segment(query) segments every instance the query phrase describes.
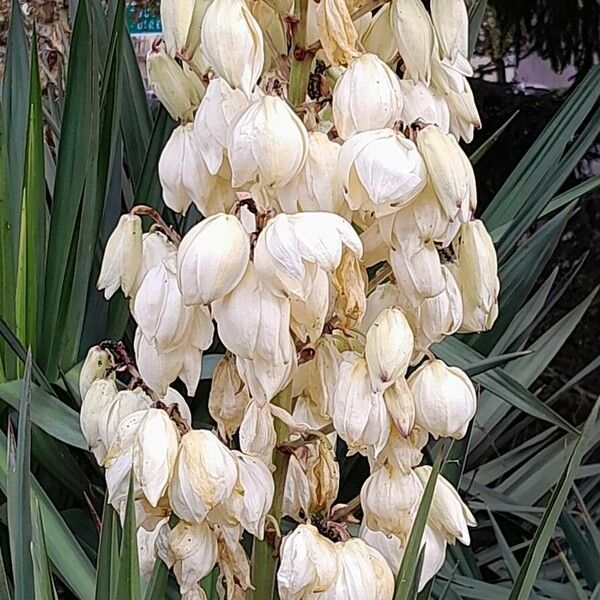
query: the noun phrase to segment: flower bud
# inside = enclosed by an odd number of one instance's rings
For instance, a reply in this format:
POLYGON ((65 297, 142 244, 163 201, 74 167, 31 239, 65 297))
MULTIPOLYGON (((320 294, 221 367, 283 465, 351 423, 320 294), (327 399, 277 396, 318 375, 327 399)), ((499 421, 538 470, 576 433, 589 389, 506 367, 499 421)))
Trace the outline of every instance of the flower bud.
POLYGON ((347 204, 343 193, 341 184, 336 175, 336 166, 341 148, 340 144, 330 141, 326 134, 317 131, 308 133, 308 149, 306 161, 297 176, 286 185, 278 191, 278 199, 284 211, 291 214, 301 211, 321 211, 335 213, 350 221, 351 212, 347 204))
POLYGON ((409 533, 420 502, 423 491, 423 485, 413 470, 407 474, 392 466, 383 466, 375 471, 365 482, 361 491, 361 503, 365 516, 366 527, 388 534, 397 536, 404 545, 408 539, 409 533))
POLYGON ((232 451, 237 461, 239 472, 239 481, 243 491, 239 519, 243 527, 254 536, 263 540, 266 516, 272 505, 275 490, 272 473, 260 458, 247 455, 237 451, 232 451))
POLYGON ((224 78, 217 77, 210 80, 204 97, 196 113, 194 120, 194 132, 196 140, 196 146, 211 175, 217 175, 221 169, 226 151, 228 127, 250 106, 250 100, 241 90, 231 88, 224 78))
POLYGON ((207 61, 218 75, 227 81, 231 87, 240 89, 248 95, 252 93, 263 69, 264 60, 263 33, 244 0, 220 0, 210 4, 205 13, 201 34, 202 51, 207 61))
POLYGON ((463 222, 468 219, 473 190, 471 180, 474 176, 471 164, 460 147, 455 137, 450 134, 443 134, 441 130, 434 126, 428 126, 419 131, 417 138, 417 145, 427 166, 434 190, 446 214, 451 222, 458 217, 463 222))
MULTIPOLYGON (((455 544, 457 538, 464 545, 470 545, 470 536, 468 527, 473 527, 478 524, 471 512, 450 482, 439 474, 436 483, 433 498, 428 517, 428 523, 434 531, 450 544, 455 544)), ((426 485, 432 470, 431 466, 425 465, 414 469, 424 486, 426 485)))
POLYGON ((314 526, 309 524, 301 524, 283 538, 280 553, 280 564, 277 574, 278 589, 281 600, 301 600, 315 594, 328 590, 334 583, 338 575, 338 553, 334 543, 322 536, 314 526))
POLYGON ((160 396, 166 394, 170 383, 179 377, 185 384, 189 395, 193 397, 200 378, 202 362, 202 349, 190 344, 183 345, 168 353, 159 351, 153 344, 148 342, 138 326, 134 339, 134 348, 137 367, 144 382, 160 396))
POLYGON ((394 578, 390 568, 382 554, 359 538, 351 538, 339 544, 338 554, 339 566, 339 573, 332 587, 320 596, 323 600, 363 600, 367 598, 376 598, 380 600, 392 600, 394 593, 394 578))
POLYGON ((493 242, 483 223, 478 220, 465 223, 461 228, 459 236, 453 244, 454 250, 457 257, 456 263, 450 263, 450 269, 456 280, 462 297, 463 313, 461 332, 475 332, 489 330, 495 322, 498 312, 498 304, 499 282, 497 274, 497 257, 493 242))
POLYGON ((247 407, 239 430, 240 446, 241 450, 246 454, 259 457, 269 468, 272 464, 272 455, 277 441, 273 418, 268 403, 262 406, 255 401, 251 401, 247 407))
POLYGON ((92 383, 87 392, 83 398, 80 414, 80 427, 90 449, 93 453, 98 463, 102 463, 107 452, 107 448, 102 441, 99 426, 99 418, 104 408, 112 402, 117 394, 117 389, 114 380, 98 379, 92 383))
MULTIPOLYGON (((442 567, 445 561, 446 541, 426 523, 420 547, 424 549, 424 557, 418 587, 419 593, 442 567)), ((396 536, 388 536, 381 532, 372 530, 362 525, 360 536, 364 541, 383 555, 394 574, 398 572, 404 556, 405 548, 396 536)))
POLYGON ((348 64, 352 59, 358 57, 359 53, 356 49, 356 44, 358 40, 358 35, 347 6, 345 0, 324 0, 316 5, 315 12, 316 26, 323 50, 328 62, 333 65, 348 64))
POLYGON ((443 292, 446 284, 439 255, 433 242, 426 243, 415 253, 410 255, 401 248, 390 250, 390 263, 395 276, 398 288, 407 298, 411 306, 416 307, 425 299, 434 297, 443 292))
POLYGON ((193 112, 200 102, 202 85, 194 74, 187 75, 183 68, 163 49, 149 51, 146 62, 149 85, 174 120, 191 121, 193 112))
POLYGON ((403 109, 401 115, 401 120, 404 124, 409 125, 418 121, 437 125, 443 133, 448 133, 450 125, 450 112, 445 99, 438 95, 423 83, 405 79, 400 81, 401 90, 404 98, 403 109))
POLYGON ((331 213, 315 212, 308 212, 289 215, 281 213, 269 221, 259 236, 254 251, 254 263, 258 277, 276 293, 285 296, 294 295, 302 299, 306 299, 311 290, 317 271, 317 266, 330 273, 340 265, 344 246, 358 256, 362 255, 362 247, 359 237, 349 223, 337 215, 331 213))
POLYGON ((398 432, 405 438, 409 436, 413 428, 415 419, 415 404, 414 399, 406 381, 402 375, 394 380, 393 384, 386 389, 383 396, 385 404, 393 424, 398 432))
POLYGON ((208 408, 211 416, 217 423, 220 436, 225 439, 230 439, 237 431, 242 421, 245 410, 250 400, 248 389, 241 380, 231 356, 226 354, 217 364, 213 372, 212 383, 208 401, 208 408))
POLYGON ((167 532, 157 544, 159 556, 167 564, 168 568, 172 568, 180 587, 182 595, 193 591, 198 583, 213 569, 217 560, 217 544, 216 537, 207 523, 188 523, 180 520, 175 527, 167 532))
POLYGON ((442 360, 428 360, 407 379, 414 397, 416 406, 416 423, 430 432, 435 439, 439 437, 452 437, 456 439, 462 438, 466 433, 469 423, 475 414, 477 401, 475 390, 469 378, 461 369, 454 367, 448 367, 442 360))
POLYGON ((369 24, 361 36, 361 42, 366 51, 377 55, 383 61, 388 64, 393 63, 398 54, 394 39, 390 21, 390 3, 386 3, 381 8, 371 19, 369 24))
POLYGON ((395 73, 377 56, 368 52, 352 62, 337 82, 333 93, 332 108, 335 125, 339 135, 342 139, 346 139, 356 132, 392 127, 399 120, 403 102, 399 79, 395 73))
POLYGON ((213 303, 213 313, 217 323, 220 339, 228 350, 240 358, 253 359, 258 356, 269 362, 280 363, 289 363, 292 359, 291 355, 295 350, 289 331, 290 319, 290 300, 275 295, 259 281, 253 262, 248 262, 246 272, 240 281, 229 293, 213 303))
POLYGON ((426 184, 426 170, 425 165, 414 143, 391 129, 382 129, 356 133, 343 144, 338 163, 338 174, 344 185, 344 192, 351 210, 374 210, 377 216, 391 212, 409 203, 426 184))
POLYGON ((203 220, 192 228, 183 238, 178 250, 177 263, 177 272, 179 284, 185 305, 207 304, 225 295, 237 285, 245 273, 248 264, 250 248, 249 237, 239 220, 234 216, 220 213, 203 220))
POLYGON ((104 295, 107 300, 111 298, 118 288, 121 287, 125 296, 129 297, 135 293, 134 286, 142 258, 142 225, 141 218, 136 215, 124 214, 120 218, 118 223, 107 242, 97 283, 97 290, 104 290, 104 295))
POLYGON ((435 35, 430 17, 421 0, 393 0, 391 7, 391 25, 397 47, 405 64, 407 73, 411 79, 429 85, 431 77, 431 64, 434 47, 435 35))
POLYGON ((232 186, 237 187, 256 182, 262 187, 282 188, 298 175, 306 159, 308 148, 308 135, 304 125, 284 100, 276 96, 264 96, 252 103, 230 127, 227 144, 232 173, 232 186))
POLYGON ((191 306, 184 306, 175 271, 175 256, 151 269, 143 280, 133 303, 132 313, 146 339, 161 352, 169 353, 184 345, 191 345, 204 350, 211 344, 214 330, 210 313, 207 307, 199 305, 191 306))
POLYGON ((133 449, 133 468, 134 474, 146 498, 152 506, 156 506, 166 490, 172 474, 179 443, 179 434, 176 426, 164 410, 154 409, 148 409, 139 424, 133 449))
POLYGON ((169 490, 169 494, 174 512, 182 519, 191 523, 202 523, 209 511, 230 497, 238 480, 238 468, 235 458, 229 449, 209 430, 191 430, 182 437, 169 490))
POLYGON ((178 54, 188 57, 193 55, 200 41, 200 28, 204 14, 208 5, 207 0, 163 0, 160 5, 160 17, 165 44, 169 54, 174 57, 178 54))
POLYGON ((377 455, 385 444, 389 435, 391 423, 381 393, 372 392, 367 367, 367 362, 353 353, 345 353, 343 361, 340 366, 338 379, 333 402, 333 421, 336 430, 348 446, 348 455, 356 453, 366 454, 368 449, 372 447, 377 455))
POLYGON ((114 360, 111 353, 103 349, 99 346, 94 346, 89 349, 80 371, 79 380, 79 385, 80 397, 83 400, 94 381, 107 378, 114 379, 114 373, 109 373, 114 366, 114 360))
POLYGON ((410 326, 402 310, 395 308, 386 308, 380 313, 368 330, 366 335, 365 354, 372 389, 376 392, 382 392, 389 387, 399 378, 404 376, 408 368, 413 349, 414 339, 410 326))

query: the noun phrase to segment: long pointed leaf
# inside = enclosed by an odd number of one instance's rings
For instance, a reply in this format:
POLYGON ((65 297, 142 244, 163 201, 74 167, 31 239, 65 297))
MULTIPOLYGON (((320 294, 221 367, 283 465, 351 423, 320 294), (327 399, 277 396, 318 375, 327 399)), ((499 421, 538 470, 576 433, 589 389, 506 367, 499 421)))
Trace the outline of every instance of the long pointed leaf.
POLYGON ((112 507, 105 500, 97 563, 97 572, 95 594, 95 600, 111 600, 115 598, 117 577, 119 556, 119 526, 118 516, 112 507))
POLYGON ((133 487, 133 474, 131 474, 121 543, 119 568, 117 577, 115 597, 136 600, 141 597, 140 575, 137 548, 136 522, 133 487))

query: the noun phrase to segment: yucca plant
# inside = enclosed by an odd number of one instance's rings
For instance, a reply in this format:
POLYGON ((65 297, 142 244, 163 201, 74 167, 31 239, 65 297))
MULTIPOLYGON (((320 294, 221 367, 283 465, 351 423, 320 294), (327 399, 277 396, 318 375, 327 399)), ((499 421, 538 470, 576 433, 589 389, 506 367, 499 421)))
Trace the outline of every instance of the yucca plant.
MULTIPOLYGON (((207 115, 200 124, 210 131, 217 112, 241 100, 220 95, 209 114, 206 89, 219 80, 186 51, 199 42, 201 16, 191 11, 187 18, 198 28, 182 28, 176 2, 163 1, 166 51, 152 49, 148 75, 165 107, 149 103, 127 30, 122 1, 79 0, 70 12, 71 29, 61 77, 42 92, 35 28, 28 37, 18 3, 13 0, 0 121, 0 487, 0 598, 160 599, 206 597, 364 598, 595 599, 600 588, 599 474, 594 458, 600 436, 597 404, 582 424, 554 410, 558 400, 600 364, 597 357, 548 398, 534 386, 586 313, 595 291, 549 327, 540 328, 575 279, 585 256, 559 281, 552 260, 565 228, 586 194, 598 186, 597 176, 565 191, 564 184, 600 131, 597 105, 600 69, 594 67, 574 90, 475 222, 471 213, 461 226, 464 241, 469 222, 490 232, 498 259, 499 297, 486 306, 478 321, 496 321, 488 331, 444 336, 421 348, 429 365, 435 357, 455 369, 443 382, 461 389, 453 418, 459 425, 447 432, 422 404, 417 426, 437 434, 425 447, 408 447, 426 457, 406 528, 383 541, 359 531, 356 518, 374 508, 361 505, 360 491, 370 472, 357 436, 349 434, 353 420, 297 428, 305 416, 291 415, 292 384, 285 384, 273 394, 277 447, 262 457, 275 468, 251 467, 255 487, 243 483, 247 499, 270 501, 245 521, 246 533, 229 548, 222 534, 228 524, 217 510, 207 526, 199 494, 178 470, 179 483, 139 480, 144 467, 119 469, 126 445, 120 437, 107 446, 97 424, 103 396, 129 385, 130 408, 112 419, 112 436, 122 435, 121 418, 143 419, 149 435, 137 452, 143 458, 156 450, 168 463, 186 447, 190 464, 206 455, 224 481, 233 458, 255 465, 263 429, 258 417, 236 436, 243 415, 226 412, 246 387, 258 398, 247 372, 234 366, 231 350, 245 331, 231 327, 217 288, 232 290, 240 279, 226 258, 237 249, 230 227, 241 229, 234 212, 228 215, 215 176, 223 155, 213 147, 202 153, 205 171, 200 178, 183 150, 202 94, 207 115), (165 333, 153 308, 157 293, 152 290, 140 301, 142 286, 129 268, 143 230, 151 224, 163 247, 179 243, 178 283, 193 309, 210 302, 221 336, 195 352, 195 368, 180 365, 166 383, 156 340, 165 333), (313 509, 282 517, 288 462, 308 460, 314 448, 320 453, 319 476, 307 480, 313 509), (183 264, 200 221, 205 232, 215 213, 230 225, 210 237, 209 248, 220 247, 220 262, 182 283, 183 264), (478 520, 473 546, 446 545, 444 512, 463 511, 451 490, 457 488, 478 520), (163 524, 160 540, 140 524, 140 507, 163 524), (302 531, 315 530, 318 541, 288 558, 302 531), (105 302, 96 286, 128 293, 140 334, 121 294, 105 302), (337 569, 325 584, 328 552, 347 570, 345 580, 337 569), (477 384, 477 412, 471 421, 471 383, 477 384), (147 330, 155 332, 144 357, 140 347, 147 330), (203 445, 179 442, 193 431, 203 445), (328 437, 336 430, 340 436, 336 453, 328 437), (354 441, 360 452, 345 456, 354 441), (367 582, 353 585, 349 573, 367 582)), ((278 77, 263 76, 261 94, 276 98, 283 80, 289 104, 270 100, 282 126, 291 120, 295 129, 284 140, 276 174, 300 169, 293 141, 321 123, 322 146, 351 137, 366 113, 398 143, 418 180, 420 151, 433 178, 438 129, 429 118, 405 118, 408 129, 380 121, 387 104, 369 87, 367 107, 352 105, 364 87, 329 94, 342 69, 360 59, 367 48, 418 84, 429 66, 418 57, 419 44, 435 43, 456 61, 447 27, 453 22, 438 1, 431 4, 435 33, 414 23, 413 39, 402 38, 402 10, 430 19, 419 0, 358 4, 321 0, 319 39, 312 46, 308 34, 308 1, 278 2, 252 4, 213 0, 214 9, 203 26, 204 63, 259 107, 262 101, 254 87, 264 68, 242 43, 260 55, 264 28, 266 52, 278 77), (227 38, 227 19, 250 24, 250 35, 227 38), (270 10, 286 35, 280 40, 267 26, 270 10), (360 41, 354 38, 361 18, 371 19, 360 41), (389 34, 381 29, 382 13, 390 21, 389 34), (322 133, 333 119, 338 132, 322 133)), ((342 236, 345 246, 331 276, 347 301, 326 333, 375 373, 366 387, 392 383, 380 374, 409 344, 408 362, 419 325, 405 326, 397 298, 375 327, 395 334, 373 342, 375 328, 348 336, 392 275, 402 289, 401 269, 379 258, 369 265, 367 291, 353 249, 371 223, 343 203, 343 211, 356 230, 319 211, 306 229, 325 227, 328 237, 342 236)), ((259 205, 300 201, 291 191, 275 200, 273 189, 244 188, 245 180, 237 185, 237 215, 249 207, 273 231, 276 218, 259 205)), ((269 118, 249 129, 247 111, 245 130, 226 147, 234 178, 242 178, 248 146, 269 129, 269 118)), ((468 35, 459 40, 465 59, 473 51, 486 3, 478 0, 470 4, 468 35)), ((414 425, 406 395, 398 393, 394 425, 406 437, 414 425)), ((469 174, 456 143, 444 138, 445 160, 469 174)), ((298 362, 310 364, 317 350, 309 334, 298 348, 298 362)), ((477 174, 477 160, 494 146, 508 123, 469 156, 477 174)), ((463 116, 453 134, 471 140, 473 122, 463 116)), ((296 314, 295 342, 310 327, 296 314)), ((420 379, 427 398, 444 388, 420 379)), ((468 540, 467 517, 462 527, 447 538, 468 540)), ((384 78, 391 77, 378 63, 363 68, 384 78)), ((325 238, 313 238, 305 252, 317 252, 325 238)), ((319 206, 285 208, 287 212, 326 210, 319 206)), ((277 336, 271 320, 265 318, 259 326, 277 336)), ((261 233, 252 242, 256 264, 261 233)), ((170 327, 171 346, 181 330, 170 327)), ((419 392, 412 374, 410 395, 419 392)), ((227 509, 219 501, 205 509, 227 509)), ((321 170, 313 184, 329 176, 321 170)))

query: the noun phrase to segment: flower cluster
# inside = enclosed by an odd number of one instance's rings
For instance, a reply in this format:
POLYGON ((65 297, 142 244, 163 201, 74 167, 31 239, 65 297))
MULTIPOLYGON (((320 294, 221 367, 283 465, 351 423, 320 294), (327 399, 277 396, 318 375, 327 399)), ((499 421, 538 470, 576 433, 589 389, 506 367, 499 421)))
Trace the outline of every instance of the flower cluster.
MULTIPOLYGON (((148 55, 148 78, 158 98, 178 124, 162 152, 158 168, 165 206, 182 215, 183 238, 150 207, 136 206, 120 220, 107 243, 98 285, 109 299, 120 287, 136 324, 133 361, 122 344, 105 343, 90 350, 81 372, 81 427, 92 451, 105 470, 109 501, 123 517, 131 477, 135 496, 141 569, 148 575, 158 557, 173 569, 185 599, 204 597, 198 582, 218 564, 222 591, 233 600, 252 587, 251 566, 241 541, 244 531, 279 551, 277 582, 281 600, 392 599, 394 582, 431 468, 421 465, 428 437, 462 438, 476 412, 476 392, 466 373, 435 358, 429 347, 455 333, 489 330, 497 315, 498 277, 494 245, 482 222, 475 219, 477 196, 474 171, 458 140, 470 141, 480 122, 469 85, 467 14, 463 0, 432 0, 430 14, 420 0, 397 0, 369 5, 359 0, 162 0, 163 38, 148 55), (218 430, 194 429, 186 400, 171 385, 179 378, 193 398, 201 378, 202 356, 217 336, 226 350, 213 372, 208 407, 218 430), (335 505, 340 479, 335 449, 341 439, 348 453, 366 456, 371 470, 354 505, 335 505), (359 505, 363 516, 359 537, 352 537, 347 527, 359 505), (280 519, 285 517, 300 523, 280 541, 280 519), (155 223, 144 233, 145 216, 155 223)), ((449 481, 439 477, 422 542, 425 546, 420 588, 442 567, 447 543, 467 543, 474 518, 449 481)))

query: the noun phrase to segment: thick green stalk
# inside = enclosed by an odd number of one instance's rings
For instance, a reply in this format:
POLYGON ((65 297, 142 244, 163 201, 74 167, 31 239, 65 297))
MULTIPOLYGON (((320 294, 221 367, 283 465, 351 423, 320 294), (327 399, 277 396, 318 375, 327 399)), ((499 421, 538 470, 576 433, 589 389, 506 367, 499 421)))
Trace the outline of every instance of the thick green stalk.
MULTIPOLYGON (((255 600, 269 600, 274 597, 275 577, 277 565, 277 558, 274 554, 272 548, 266 539, 261 540, 255 539, 253 548, 252 563, 252 582, 255 588, 253 596, 255 600)), ((281 521, 285 481, 290 456, 274 449, 273 461, 275 468, 274 475, 275 493, 272 507, 270 513, 277 523, 281 521)), ((273 399, 273 404, 291 413, 292 406, 291 383, 273 399)), ((289 429, 283 422, 277 419, 275 423, 278 445, 289 437, 289 429)))
POLYGON ((307 37, 307 24, 308 2, 313 0, 299 0, 295 2, 294 15, 296 21, 293 26, 290 78, 288 94, 288 101, 296 108, 305 102, 311 67, 314 53, 307 51, 306 45, 307 37))

